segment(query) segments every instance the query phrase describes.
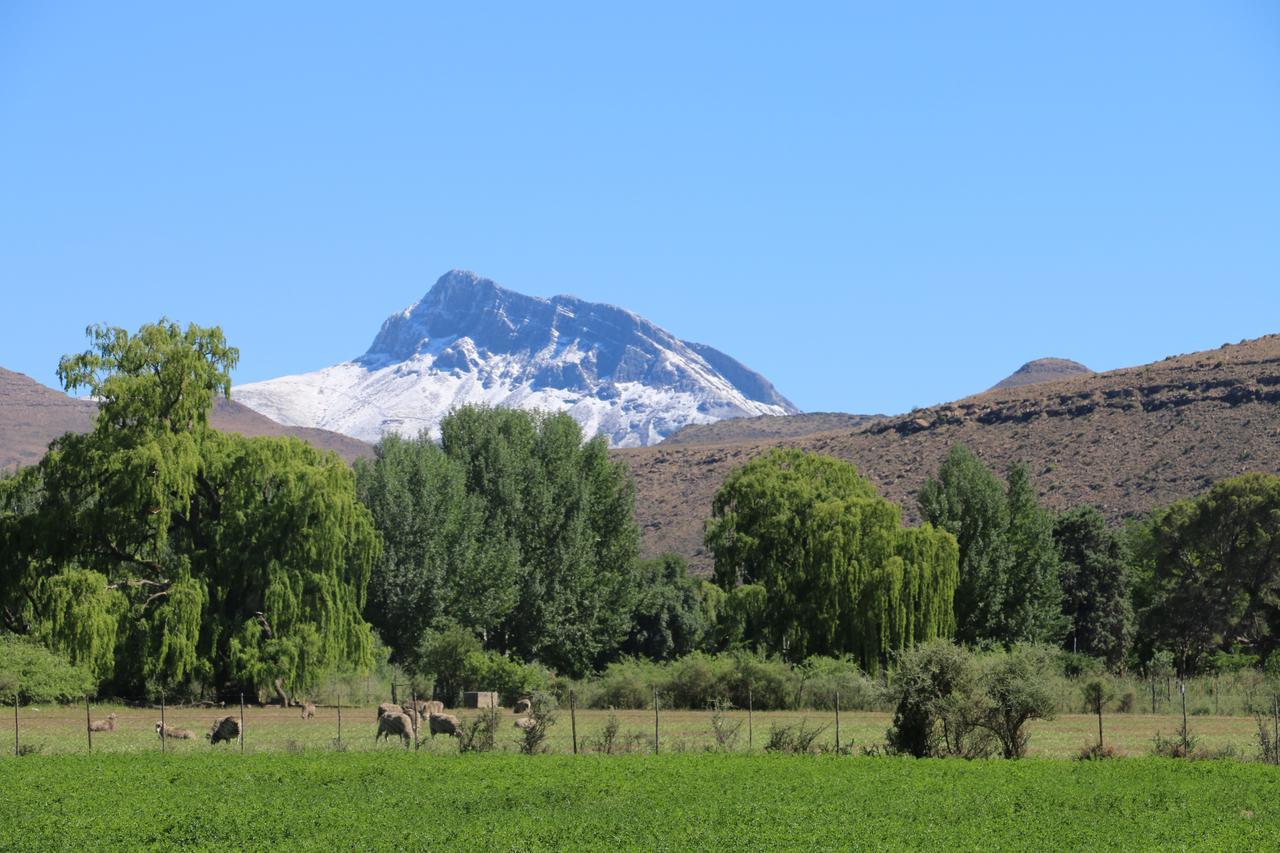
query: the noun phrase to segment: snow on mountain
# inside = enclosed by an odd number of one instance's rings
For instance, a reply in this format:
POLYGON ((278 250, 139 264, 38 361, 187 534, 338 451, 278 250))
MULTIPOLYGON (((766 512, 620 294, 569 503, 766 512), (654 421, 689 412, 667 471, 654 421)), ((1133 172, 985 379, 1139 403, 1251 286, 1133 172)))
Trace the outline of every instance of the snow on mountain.
POLYGON ((440 420, 453 408, 471 404, 565 411, 581 423, 587 435, 604 434, 613 446, 650 446, 683 426, 743 416, 796 414, 798 410, 763 377, 723 353, 705 345, 683 341, 630 311, 565 295, 547 299, 517 294, 473 273, 454 270, 441 277, 422 300, 387 319, 366 354, 356 359, 317 371, 237 386, 232 392, 235 400, 285 425, 324 428, 374 442, 386 431, 413 437, 424 430, 438 438, 440 420))

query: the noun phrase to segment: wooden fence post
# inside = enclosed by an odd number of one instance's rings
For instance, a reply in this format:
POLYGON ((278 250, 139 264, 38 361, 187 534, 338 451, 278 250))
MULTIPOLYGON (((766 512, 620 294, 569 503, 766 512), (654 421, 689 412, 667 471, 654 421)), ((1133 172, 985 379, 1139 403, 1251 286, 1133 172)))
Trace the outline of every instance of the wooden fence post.
POLYGON ((660 748, 659 731, 659 699, 657 686, 655 686, 653 691, 655 716, 654 727, 654 747, 655 755, 659 753, 660 748))
POLYGON ((341 744, 342 731, 341 706, 341 695, 339 690, 337 698, 337 744, 341 744))
POLYGON ((416 696, 416 688, 411 691, 411 699, 413 712, 410 719, 413 724, 414 742, 414 748, 415 752, 419 750, 419 742, 418 729, 420 722, 418 718, 418 704, 416 696))
POLYGON ((14 692, 14 753, 15 757, 20 756, 19 721, 19 698, 20 694, 19 685, 15 683, 14 692))
POLYGON ((751 752, 753 748, 753 694, 751 686, 748 684, 748 752, 751 752))
POLYGON ((163 753, 166 749, 165 741, 166 739, 165 734, 166 730, 165 717, 165 710, 164 691, 160 691, 161 728, 160 734, 161 748, 163 753))
POLYGON ((572 742, 573 754, 578 754, 578 745, 576 733, 576 720, 575 697, 574 691, 571 689, 569 692, 569 700, 571 716, 571 722, 572 742))
POLYGON ((839 753, 841 744, 840 733, 840 713, 839 694, 837 690, 834 695, 835 713, 835 741, 837 754, 839 753))
POLYGON ((92 731, 90 705, 88 695, 85 696, 86 720, 86 730, 88 742, 88 749, 91 754, 92 748, 92 731))
POLYGON ((245 738, 244 729, 244 695, 242 691, 240 694, 240 722, 239 741, 240 751, 243 755, 244 749, 244 742, 245 738))

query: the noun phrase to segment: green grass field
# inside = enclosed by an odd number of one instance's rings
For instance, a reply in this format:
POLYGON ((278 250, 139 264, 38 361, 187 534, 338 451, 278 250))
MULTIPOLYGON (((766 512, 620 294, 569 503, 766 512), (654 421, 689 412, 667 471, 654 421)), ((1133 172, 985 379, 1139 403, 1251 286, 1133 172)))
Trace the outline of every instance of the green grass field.
POLYGON ((0 849, 133 849, 144 847, 343 849, 815 849, 1267 849, 1280 837, 1280 771, 1259 764, 1132 759, 1093 763, 1044 760, 974 762, 863 757, 696 754, 605 756, 438 755, 389 750, 384 753, 316 752, 300 754, 157 753, 33 756, 0 760, 0 849))
MULTIPOLYGON (((246 752, 329 750, 338 734, 336 708, 321 707, 313 720, 301 720, 298 710, 254 706, 246 709, 246 752)), ((87 752, 84 706, 23 707, 20 712, 20 740, 47 755, 87 752)), ((90 713, 98 720, 113 710, 119 714, 116 732, 94 735, 94 751, 123 752, 159 750, 159 743, 153 729, 159 710, 95 704, 90 713)), ((1071 757, 1083 746, 1096 740, 1097 720, 1093 715, 1073 714, 1031 723, 1031 757, 1071 757)), ((1171 738, 1181 725, 1180 715, 1107 714, 1104 721, 1106 740, 1124 755, 1135 757, 1148 755, 1157 732, 1171 738)), ((1245 758, 1257 756, 1256 723, 1251 717, 1192 716, 1189 729, 1206 750, 1228 749, 1245 758)), ((715 744, 708 711, 662 711, 660 718, 660 741, 663 752, 703 751, 715 744)), ((804 722, 810 726, 827 725, 817 742, 829 745, 835 740, 834 713, 828 711, 755 713, 752 742, 757 752, 764 744, 771 726, 804 722)), ((846 712, 841 715, 841 744, 862 747, 882 744, 892 715, 873 712, 846 712)), ((374 742, 376 711, 373 707, 343 708, 343 745, 349 750, 392 749, 374 742)), ((622 735, 630 737, 633 750, 648 751, 652 749, 653 711, 618 711, 622 735)), ((218 716, 239 710, 187 708, 167 708, 166 723, 203 735, 218 716)), ((577 711, 579 743, 585 749, 604 727, 608 711, 577 711)), ((571 752, 571 728, 568 709, 560 709, 557 724, 551 729, 548 746, 552 752, 571 752)), ((498 737, 499 749, 517 750, 512 712, 503 709, 498 737)), ((424 738, 422 748, 435 754, 456 751, 456 741, 444 737, 424 738)), ((0 755, 12 749, 12 708, 0 720, 0 755)), ((731 711, 726 719, 742 722, 734 749, 744 752, 749 744, 745 711, 731 711)), ((176 752, 208 751, 209 746, 201 736, 193 741, 168 744, 176 752)), ((466 721, 476 711, 453 711, 466 721)))

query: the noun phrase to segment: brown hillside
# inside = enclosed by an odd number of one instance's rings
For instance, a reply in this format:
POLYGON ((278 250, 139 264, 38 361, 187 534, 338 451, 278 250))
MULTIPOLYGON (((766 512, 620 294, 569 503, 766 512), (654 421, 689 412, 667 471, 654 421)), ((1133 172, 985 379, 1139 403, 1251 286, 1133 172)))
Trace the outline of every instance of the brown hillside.
POLYGON ((1054 381, 1073 376, 1093 373, 1084 365, 1068 359, 1054 358, 1042 358, 1026 363, 1012 374, 995 385, 992 390, 1011 388, 1032 384, 1054 381))
MULTIPOLYGON (((22 374, 0 368, 0 471, 37 463, 54 439, 68 432, 88 432, 97 406, 89 400, 73 398, 45 386, 22 374)), ((358 440, 325 430, 285 427, 235 402, 218 398, 210 422, 217 429, 249 436, 270 436, 293 435, 323 450, 333 450, 350 463, 360 457, 372 457, 372 447, 358 440)))
POLYGON ((690 558, 696 570, 709 571, 709 560, 702 547, 701 532, 716 489, 731 469, 773 446, 793 446, 850 460, 888 497, 902 505, 908 521, 916 518, 914 494, 953 444, 964 443, 997 470, 1019 460, 1029 464, 1036 488, 1053 509, 1086 503, 1096 505, 1114 521, 1202 491, 1214 481, 1246 471, 1280 472, 1280 336, 1270 336, 1212 351, 1172 357, 1150 365, 990 391, 966 399, 873 422, 863 428, 793 439, 729 442, 714 445, 658 446, 614 451, 615 457, 627 463, 637 484, 637 510, 646 553, 674 551, 690 558))
POLYGON ((834 431, 856 429, 885 416, 824 412, 817 412, 783 416, 769 415, 721 420, 712 423, 688 425, 668 436, 661 442, 665 446, 700 444, 711 444, 768 439, 792 438, 834 431))

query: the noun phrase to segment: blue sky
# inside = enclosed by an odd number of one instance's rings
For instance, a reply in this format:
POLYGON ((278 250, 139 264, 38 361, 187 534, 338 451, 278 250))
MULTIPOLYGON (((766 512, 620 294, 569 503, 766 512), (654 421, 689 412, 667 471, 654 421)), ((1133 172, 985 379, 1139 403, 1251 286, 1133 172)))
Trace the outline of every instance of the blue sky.
POLYGON ((901 411, 982 390, 1032 357, 1063 355, 1106 370, 1280 330, 1280 4, 1272 2, 816 4, 403 4, 6 2, 0 17, 0 364, 52 385, 59 355, 84 348, 83 327, 95 321, 132 328, 161 316, 222 326, 242 353, 237 382, 324 367, 364 352, 384 317, 418 299, 444 270, 467 267, 527 294, 567 293, 629 307, 683 337, 712 344, 760 371, 805 410, 901 411))

